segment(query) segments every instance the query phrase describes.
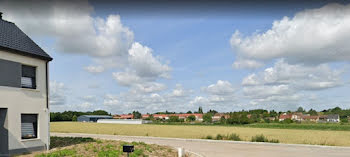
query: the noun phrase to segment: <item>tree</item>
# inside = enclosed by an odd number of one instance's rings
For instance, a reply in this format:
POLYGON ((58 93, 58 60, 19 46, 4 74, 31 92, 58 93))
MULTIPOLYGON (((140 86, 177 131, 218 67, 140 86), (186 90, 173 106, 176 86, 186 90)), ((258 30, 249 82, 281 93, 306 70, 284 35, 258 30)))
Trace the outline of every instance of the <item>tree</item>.
POLYGON ((191 116, 188 116, 186 120, 190 122, 192 122, 196 120, 196 117, 193 115, 189 115, 191 116))
POLYGON ((93 115, 109 115, 109 113, 103 110, 95 110, 97 111, 93 111, 92 114, 93 115))
POLYGON ((199 107, 198 112, 199 113, 203 114, 203 110, 202 107, 199 107))
POLYGON ((311 108, 308 112, 308 114, 313 115, 311 116, 315 116, 318 115, 317 111, 312 109, 311 108))
POLYGON ((188 111, 187 114, 192 114, 192 112, 190 111, 188 111))
POLYGON ((77 116, 75 114, 72 118, 72 121, 77 121, 77 116))
POLYGON ((141 113, 137 111, 133 111, 133 114, 132 112, 134 119, 141 119, 142 117, 141 113))
POLYGON ((212 121, 212 114, 211 113, 207 113, 203 115, 203 122, 211 123, 212 121))
POLYGON ((304 113, 305 111, 302 107, 298 107, 297 112, 300 112, 304 113))
POLYGON ((226 124, 226 120, 225 116, 222 116, 220 119, 220 124, 226 124))
POLYGON ((210 110, 206 113, 212 113, 210 114, 215 115, 217 113, 219 113, 215 110, 210 110))
POLYGON ((180 121, 178 116, 170 116, 168 121, 171 122, 179 122, 180 121))

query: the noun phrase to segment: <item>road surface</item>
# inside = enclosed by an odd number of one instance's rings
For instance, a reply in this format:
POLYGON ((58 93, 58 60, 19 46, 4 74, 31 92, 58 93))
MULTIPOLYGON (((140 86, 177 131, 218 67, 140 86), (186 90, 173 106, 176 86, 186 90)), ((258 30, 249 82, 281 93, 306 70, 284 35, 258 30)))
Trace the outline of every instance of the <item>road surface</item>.
POLYGON ((78 137, 88 137, 101 139, 114 140, 120 140, 130 142, 135 141, 140 142, 144 142, 150 144, 166 145, 177 148, 181 147, 190 152, 194 153, 198 156, 213 157, 265 157, 263 156, 272 157, 339 157, 350 157, 350 147, 319 146, 308 145, 286 144, 264 143, 249 142, 233 141, 220 141, 214 140, 192 139, 168 138, 155 137, 133 136, 106 135, 94 134, 68 133, 51 133, 51 136, 78 137))

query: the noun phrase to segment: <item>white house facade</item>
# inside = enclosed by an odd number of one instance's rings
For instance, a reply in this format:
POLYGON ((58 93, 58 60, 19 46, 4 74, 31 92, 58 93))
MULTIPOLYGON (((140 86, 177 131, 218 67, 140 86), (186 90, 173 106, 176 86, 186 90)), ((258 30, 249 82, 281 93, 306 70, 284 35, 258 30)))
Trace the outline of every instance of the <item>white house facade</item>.
POLYGON ((3 20, 0 12, 0 142, 0 156, 8 156, 21 153, 49 149, 50 144, 49 125, 49 103, 48 93, 49 89, 48 68, 48 63, 53 59, 46 53, 25 34, 13 23, 3 20))

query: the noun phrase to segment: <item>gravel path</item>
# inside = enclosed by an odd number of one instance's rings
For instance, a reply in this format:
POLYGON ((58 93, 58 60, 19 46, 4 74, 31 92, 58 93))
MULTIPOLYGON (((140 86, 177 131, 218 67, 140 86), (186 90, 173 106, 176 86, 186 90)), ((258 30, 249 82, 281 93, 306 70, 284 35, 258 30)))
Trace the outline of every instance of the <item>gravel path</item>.
POLYGON ((68 133, 51 133, 51 136, 59 136, 82 137, 88 137, 111 140, 119 140, 131 142, 134 141, 143 142, 151 144, 165 145, 177 148, 181 147, 185 149, 185 151, 194 153, 198 156, 213 157, 258 157, 266 156, 273 157, 318 157, 350 157, 350 147, 319 146, 308 145, 286 144, 262 143, 245 142, 235 141, 220 141, 214 140, 192 139, 170 138, 135 136, 104 135, 96 134, 68 133))

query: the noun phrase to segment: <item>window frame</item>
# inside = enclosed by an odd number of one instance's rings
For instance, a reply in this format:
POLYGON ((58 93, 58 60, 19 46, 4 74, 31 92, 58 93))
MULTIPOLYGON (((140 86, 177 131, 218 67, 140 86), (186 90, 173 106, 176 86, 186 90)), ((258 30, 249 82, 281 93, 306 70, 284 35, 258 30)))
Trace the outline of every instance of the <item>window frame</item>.
POLYGON ((39 114, 37 113, 22 113, 20 114, 21 116, 21 140, 26 140, 39 139, 39 114), (33 135, 35 136, 31 137, 24 137, 23 135, 23 131, 22 129, 23 123, 29 123, 27 122, 23 122, 23 115, 34 115, 36 119, 36 121, 31 123, 33 124, 33 135))
POLYGON ((21 88, 30 89, 37 89, 37 66, 22 64, 21 67, 21 88), (34 73, 33 77, 31 77, 23 76, 23 67, 27 67, 32 68, 34 69, 34 73), (32 86, 31 87, 23 86, 22 82, 22 78, 31 78, 32 84, 32 86))

